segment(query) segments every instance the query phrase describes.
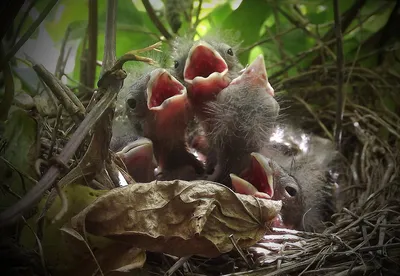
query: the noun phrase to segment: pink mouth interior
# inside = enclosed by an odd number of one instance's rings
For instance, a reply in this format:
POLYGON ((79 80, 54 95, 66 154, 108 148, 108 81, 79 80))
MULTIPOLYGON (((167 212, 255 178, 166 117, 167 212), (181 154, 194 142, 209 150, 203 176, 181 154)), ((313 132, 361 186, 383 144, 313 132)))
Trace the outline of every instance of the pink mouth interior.
POLYGON ((155 79, 153 85, 151 89, 152 89, 151 97, 149 103, 149 108, 151 108, 159 106, 167 99, 176 95, 182 94, 181 90, 184 88, 182 84, 172 79, 171 75, 167 74, 168 73, 164 73, 160 75, 159 76, 159 77, 155 79))
POLYGON ((253 157, 251 163, 251 168, 243 172, 240 176, 242 178, 252 184, 259 192, 269 194, 267 195, 271 198, 272 196, 272 192, 270 183, 268 182, 268 178, 266 173, 264 169, 258 161, 253 157))
POLYGON ((221 58, 216 56, 212 50, 205 46, 199 44, 192 53, 190 60, 189 66, 186 68, 184 77, 187 79, 192 80, 196 77, 200 76, 204 78, 209 77, 212 73, 216 72, 220 73, 227 69, 227 65, 225 63, 221 58))

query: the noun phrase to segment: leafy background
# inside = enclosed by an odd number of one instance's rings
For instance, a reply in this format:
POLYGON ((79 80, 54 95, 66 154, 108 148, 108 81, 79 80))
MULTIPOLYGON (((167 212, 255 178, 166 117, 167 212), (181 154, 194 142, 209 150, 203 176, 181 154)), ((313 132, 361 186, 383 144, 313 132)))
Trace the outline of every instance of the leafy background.
MULTIPOLYGON (((232 37, 241 43, 238 55, 242 64, 248 64, 261 52, 264 56, 270 81, 282 103, 282 110, 294 119, 295 124, 333 141, 336 122, 338 91, 338 70, 333 1, 319 0, 267 0, 193 1, 193 10, 186 15, 179 14, 183 24, 175 35, 167 19, 163 1, 152 0, 151 5, 170 35, 190 36, 195 39, 218 30, 232 30, 232 37)), ((346 103, 343 113, 343 138, 340 144, 345 161, 343 188, 346 193, 342 204, 353 210, 360 210, 359 206, 368 201, 369 195, 399 176, 400 107, 399 26, 400 1, 351 0, 337 0, 342 20, 344 92, 346 103)), ((39 133, 50 132, 42 122, 55 115, 56 105, 46 95, 46 90, 29 63, 30 59, 44 65, 51 73, 60 73, 60 78, 86 102, 95 87, 82 76, 87 59, 83 50, 88 47, 87 34, 89 6, 89 0, 60 0, 26 42, 10 60, 14 84, 14 97, 9 113, 0 108, 0 115, 7 113, 7 120, 1 121, 0 166, 1 187, 0 209, 4 210, 26 193, 40 176, 36 174, 38 153, 39 133), (20 107, 26 93, 34 98, 37 109, 20 107), (65 60, 65 68, 56 71, 60 53, 65 60), (68 29, 70 35, 65 39, 68 29)), ((130 50, 143 48, 163 39, 163 53, 167 56, 171 45, 155 26, 141 0, 118 0, 116 54, 118 58, 130 50)), ((15 43, 25 34, 51 1, 39 0, 25 3, 10 29, 12 33, 3 39, 4 52, 9 53, 14 49, 15 43), (31 2, 34 8, 28 10, 31 2)), ((106 11, 106 1, 98 1, 97 61, 103 60, 106 11)), ((68 198, 80 208, 95 197, 92 191, 87 199, 79 187, 76 198, 68 198)), ((175 11, 184 11, 186 0, 167 0, 173 3, 175 11)), ((0 94, 3 105, 7 95, 2 84, 0 94)), ((97 65, 93 83, 99 78, 101 67, 97 65)), ((62 133, 62 143, 68 139, 68 134, 62 133)), ((1 83, 8 82, 6 77, 1 83)), ((52 228, 58 231, 58 225, 52 228)))
MULTIPOLYGON (((230 30, 230 35, 240 42, 239 57, 242 64, 248 64, 260 53, 264 54, 269 78, 279 98, 283 98, 282 105, 283 111, 303 120, 296 120, 296 124, 332 140, 334 135, 337 94, 337 58, 333 1, 313 0, 303 1, 241 0, 219 1, 215 0, 193 1, 193 9, 179 14, 182 24, 175 35, 168 21, 164 2, 153 0, 151 2, 157 16, 171 36, 189 36, 195 39, 212 32, 230 30)), ((373 134, 390 141, 390 147, 397 144, 400 98, 397 92, 399 85, 399 33, 396 28, 400 23, 396 14, 399 10, 399 1, 348 0, 337 0, 342 20, 342 33, 344 60, 344 83, 343 90, 347 100, 344 115, 344 125, 349 125, 363 118, 358 112, 372 110, 373 122, 364 122, 370 127, 374 126, 373 134), (391 134, 397 139, 393 145, 391 134)), ((45 19, 11 60, 11 65, 14 76, 14 88, 16 96, 20 98, 26 93, 48 103, 40 105, 42 110, 55 110, 55 106, 42 97, 45 90, 39 79, 27 61, 32 60, 44 65, 49 71, 57 74, 70 88, 81 96, 93 90, 95 82, 99 77, 101 66, 96 66, 96 75, 90 83, 81 75, 88 68, 80 68, 87 63, 87 57, 82 49, 88 47, 87 37, 89 5, 90 1, 62 0, 57 2, 45 19), (56 73, 61 52, 65 67, 56 73)), ((118 0, 117 21, 117 58, 130 50, 143 48, 160 40, 164 41, 163 49, 165 57, 169 55, 171 41, 167 41, 161 34, 148 14, 142 1, 118 0)), ((5 153, 5 157, 21 171, 32 175, 34 157, 29 146, 36 141, 34 121, 19 111, 10 115, 3 135, 6 140, 16 142, 5 153)), ((4 39, 4 47, 6 52, 14 48, 14 43, 26 33, 50 2, 44 1, 26 2, 14 21, 11 38, 4 39)), ((103 59, 106 12, 106 1, 98 1, 97 61, 103 59)), ((344 129, 343 147, 353 148, 358 129, 353 128, 344 129)), ((172 11, 185 11, 188 1, 169 0, 173 7, 172 11)), ((344 150, 345 156, 351 159, 353 152, 344 150)), ((15 193, 25 193, 18 184, 15 193)), ((9 180, 4 172, 7 181, 20 181, 18 176, 9 180)), ((5 200, 2 206, 7 206, 11 201, 5 200)), ((4 86, 0 92, 4 97, 4 86)))
MULTIPOLYGON (((309 67, 312 60, 319 54, 323 54, 323 47, 324 37, 334 26, 332 1, 315 0, 303 1, 262 1, 256 0, 236 1, 203 1, 198 24, 196 30, 198 34, 203 35, 217 28, 225 30, 234 30, 238 32, 241 45, 240 59, 243 64, 250 62, 257 54, 261 53, 265 55, 268 72, 270 76, 292 63, 297 63, 283 73, 287 77, 292 76, 309 67), (317 48, 300 62, 296 62, 296 57, 317 46, 317 48)), ((31 37, 34 41, 23 49, 19 54, 25 53, 51 68, 55 68, 57 53, 60 47, 67 28, 71 28, 69 43, 72 48, 68 63, 67 74, 75 80, 79 80, 80 63, 83 41, 85 36, 88 13, 88 1, 63 0, 58 2, 37 31, 31 37), (55 54, 51 56, 42 49, 50 49, 55 54), (43 36, 48 34, 50 39, 43 40, 43 36)), ((362 57, 371 52, 371 47, 365 44, 372 36, 383 29, 397 1, 366 1, 358 14, 344 33, 344 54, 347 62, 357 62, 368 67, 378 66, 376 55, 358 61, 358 57, 362 57)), ((117 57, 130 50, 142 48, 158 41, 159 33, 147 14, 141 1, 120 0, 118 4, 117 29, 117 57)), ((98 36, 97 59, 102 60, 104 45, 104 28, 106 12, 105 1, 98 1, 98 19, 99 27, 98 36)), ((168 29, 168 24, 165 19, 162 1, 150 1, 164 24, 168 29)), ((358 1, 339 0, 339 5, 342 15, 358 1)), ((187 34, 189 23, 185 22, 177 34, 182 35, 187 34)), ((28 17, 21 30, 21 34, 29 27, 34 18, 28 17)), ((39 1, 33 9, 40 13, 46 1, 39 1)), ((334 65, 335 53, 331 52, 331 56, 327 57, 329 63, 334 65)), ((194 7, 194 14, 199 3, 195 0, 194 7)), ((192 21, 196 21, 196 14, 193 15, 192 21)), ((178 8, 180 1, 176 1, 178 8)), ((97 77, 100 71, 98 67, 97 77)))

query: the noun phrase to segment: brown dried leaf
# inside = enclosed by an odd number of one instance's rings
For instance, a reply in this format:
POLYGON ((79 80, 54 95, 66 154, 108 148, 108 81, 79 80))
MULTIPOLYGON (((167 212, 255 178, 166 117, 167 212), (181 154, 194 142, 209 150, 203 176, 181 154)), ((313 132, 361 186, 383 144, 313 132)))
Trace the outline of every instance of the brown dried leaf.
POLYGON ((174 181, 155 181, 150 183, 130 185, 112 190, 97 200, 72 219, 72 227, 83 233, 85 231, 91 234, 110 238, 125 242, 137 247, 152 251, 168 253, 176 256, 201 255, 207 257, 213 257, 232 250, 233 246, 228 236, 232 233, 239 246, 248 247, 259 241, 268 229, 267 225, 277 214, 281 208, 282 202, 256 198, 252 196, 237 194, 225 186, 216 183, 204 181, 194 181, 190 182, 176 180, 174 181))

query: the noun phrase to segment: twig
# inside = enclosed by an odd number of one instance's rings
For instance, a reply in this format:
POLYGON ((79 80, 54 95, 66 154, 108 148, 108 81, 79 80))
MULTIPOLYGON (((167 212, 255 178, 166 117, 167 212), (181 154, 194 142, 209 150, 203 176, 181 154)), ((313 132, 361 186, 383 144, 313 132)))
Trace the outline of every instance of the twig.
POLYGON ((105 72, 111 69, 114 64, 116 60, 116 29, 115 27, 116 23, 116 19, 117 1, 109 0, 107 2, 108 11, 107 12, 106 22, 105 41, 105 47, 102 64, 102 71, 101 76, 105 72))
POLYGON ((64 59, 61 64, 60 72, 62 72, 62 74, 60 78, 59 78, 60 80, 62 76, 65 75, 65 67, 71 53, 72 49, 72 47, 69 47, 64 59))
POLYGON ((35 5, 38 0, 32 0, 29 4, 29 5, 23 15, 16 29, 14 37, 12 40, 12 42, 13 46, 16 42, 19 34, 22 28, 24 23, 25 23, 26 17, 27 19, 31 10, 35 5))
POLYGON ((88 48, 86 73, 87 79, 85 85, 91 88, 94 88, 96 72, 97 45, 98 25, 97 27, 98 21, 98 15, 97 0, 89 0, 89 8, 88 31, 88 48))
POLYGON ((343 74, 344 68, 344 61, 343 46, 341 26, 341 21, 339 8, 339 4, 338 0, 333 0, 334 11, 335 27, 336 35, 337 57, 337 79, 338 83, 337 92, 337 104, 336 111, 335 134, 335 143, 336 149, 340 152, 341 147, 342 131, 342 125, 344 109, 345 99, 343 88, 343 82, 344 78, 343 74))
POLYGON ((287 13, 282 9, 279 7, 277 7, 278 11, 287 18, 289 22, 290 22, 298 28, 302 30, 308 35, 316 40, 319 45, 321 45, 321 47, 325 48, 328 53, 333 57, 335 57, 334 53, 332 51, 318 36, 307 29, 305 25, 300 22, 299 22, 292 17, 292 16, 287 13))
POLYGON ((1 60, 1 64, 0 69, 1 71, 5 64, 5 63, 9 61, 18 51, 22 46, 31 36, 49 13, 58 1, 56 0, 50 0, 50 1, 39 16, 32 24, 30 27, 21 38, 12 48, 7 54, 4 59, 1 60))
POLYGON ((31 181, 35 184, 37 184, 37 180, 36 180, 29 175, 22 171, 21 171, 6 159, 2 156, 0 156, 0 160, 1 160, 6 163, 9 167, 16 171, 20 176, 21 174, 21 179, 26 178, 31 181))
POLYGON ((142 0, 142 2, 150 18, 154 24, 164 37, 168 40, 169 40, 173 37, 172 36, 167 30, 159 19, 155 13, 155 12, 149 1, 150 0, 142 0))
POLYGON ((51 74, 42 64, 37 64, 32 67, 38 75, 46 84, 61 103, 69 114, 74 118, 75 123, 79 124, 79 123, 83 118, 85 113, 85 109, 82 104, 73 92, 65 85, 58 79, 51 74))
POLYGON ((54 223, 59 220, 63 217, 66 212, 67 214, 68 208, 68 200, 64 191, 60 186, 59 183, 56 183, 55 186, 55 190, 56 190, 61 202, 61 208, 52 221, 52 223, 54 223))
MULTIPOLYGON (((88 92, 92 92, 94 91, 90 88, 84 85, 78 81, 72 78, 66 74, 62 75, 64 76, 69 80, 72 82, 73 82, 78 85, 79 88, 83 88, 84 89, 88 92)), ((79 97, 84 96, 81 94, 79 94, 79 97)))
POLYGON ((198 9, 197 9, 195 22, 193 26, 193 30, 196 30, 197 27, 200 22, 200 13, 202 8, 203 0, 199 0, 198 9))
MULTIPOLYGON (((9 111, 13 101, 14 97, 14 82, 11 67, 8 62, 6 63, 5 63, 3 68, 4 80, 4 94, 0 103, 0 121, 4 121, 7 120, 9 111)), ((4 60, 5 54, 3 43, 3 42, 0 41, 0 60, 4 60)))
MULTIPOLYGON (((243 53, 252 49, 255 47, 273 40, 275 38, 271 37, 267 37, 269 38, 262 39, 246 47, 239 50, 238 53, 239 54, 243 53)), ((289 29, 288 29, 277 34, 273 37, 279 37, 288 33, 292 31, 297 29, 297 27, 293 27, 289 29)))
POLYGON ((186 262, 192 257, 190 256, 184 256, 186 257, 182 257, 176 262, 174 264, 164 275, 164 276, 168 276, 172 275, 186 262))
POLYGON ((248 268, 252 268, 254 265, 254 263, 250 263, 248 259, 246 257, 243 251, 238 245, 234 238, 233 234, 229 235, 229 237, 232 244, 235 248, 239 254, 246 264, 247 264, 248 268))
POLYGON ((12 28, 15 27, 13 23, 18 14, 22 7, 25 1, 23 0, 11 0, 7 1, 2 1, 1 5, 0 14, 0 41, 2 41, 5 36, 8 32, 12 32, 12 28))
POLYGON ((333 139, 333 137, 329 130, 326 127, 320 120, 317 115, 316 115, 312 109, 304 100, 297 96, 294 96, 294 98, 304 105, 306 108, 310 113, 313 116, 324 131, 328 138, 332 141, 333 139))
POLYGON ((38 236, 23 216, 22 218, 24 223, 27 228, 31 231, 35 238, 37 245, 37 246, 39 253, 41 263, 43 270, 43 274, 46 276, 48 275, 48 271, 47 271, 45 263, 45 259, 43 249, 41 242, 41 241, 38 236))
MULTIPOLYGON (((353 6, 348 9, 343 15, 343 19, 341 25, 341 32, 344 33, 349 26, 350 24, 362 8, 366 2, 366 0, 357 0, 357 2, 353 4, 353 6)), ((323 36, 322 41, 328 41, 335 37, 336 27, 337 26, 333 26, 333 28, 327 31, 325 35, 323 36)), ((314 65, 322 62, 320 58, 322 56, 318 56, 310 63, 314 65)))
POLYGON ((52 133, 51 140, 51 142, 48 154, 48 159, 51 159, 53 154, 53 151, 55 146, 57 135, 57 134, 61 120, 61 118, 62 110, 63 110, 61 105, 59 105, 58 108, 56 120, 52 133))
POLYGON ((62 68, 63 68, 62 64, 68 60, 66 58, 64 62, 65 48, 71 29, 69 25, 62 41, 60 52, 57 62, 55 72, 55 76, 59 79, 61 79, 62 76, 64 72, 63 72, 62 68))
MULTIPOLYGON (((49 189, 59 175, 61 170, 57 165, 53 165, 33 188, 27 192, 27 194, 19 201, 1 213, 0 214, 0 228, 10 224, 19 219, 20 217, 26 210, 39 201, 43 193, 49 189)), ((71 137, 58 157, 58 162, 65 164, 69 161, 83 140, 96 122, 109 106, 117 94, 111 93, 105 93, 105 95, 99 102, 87 115, 71 137)))

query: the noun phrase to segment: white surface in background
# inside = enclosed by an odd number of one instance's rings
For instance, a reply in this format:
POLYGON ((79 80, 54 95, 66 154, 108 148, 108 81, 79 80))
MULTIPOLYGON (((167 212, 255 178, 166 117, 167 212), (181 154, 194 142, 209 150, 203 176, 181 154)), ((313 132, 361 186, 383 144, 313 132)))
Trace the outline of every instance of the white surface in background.
MULTIPOLYGON (((26 54, 30 58, 31 58, 36 62, 43 65, 48 70, 53 73, 55 72, 57 61, 60 54, 62 40, 55 44, 51 38, 45 27, 46 20, 41 23, 38 29, 38 36, 34 39, 28 39, 26 43, 19 50, 16 55, 18 57, 24 59, 26 54)), ((80 40, 72 40, 67 42, 65 49, 65 57, 70 49, 70 53, 64 71, 67 74, 73 73, 77 51, 80 40)), ((60 19, 65 7, 64 5, 56 5, 57 10, 53 22, 57 23, 60 19)), ((32 8, 29 15, 33 21, 37 19, 40 13, 34 8, 32 8)), ((28 3, 26 2, 22 9, 26 10, 28 3)), ((18 67, 28 67, 24 64, 20 63, 18 67)), ((62 81, 66 82, 65 77, 62 81)))

